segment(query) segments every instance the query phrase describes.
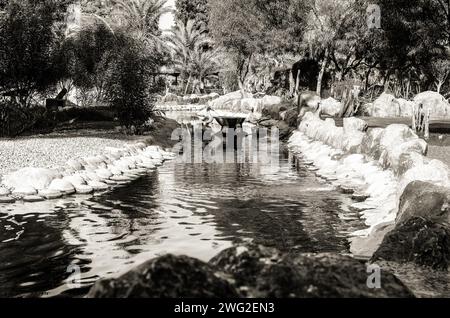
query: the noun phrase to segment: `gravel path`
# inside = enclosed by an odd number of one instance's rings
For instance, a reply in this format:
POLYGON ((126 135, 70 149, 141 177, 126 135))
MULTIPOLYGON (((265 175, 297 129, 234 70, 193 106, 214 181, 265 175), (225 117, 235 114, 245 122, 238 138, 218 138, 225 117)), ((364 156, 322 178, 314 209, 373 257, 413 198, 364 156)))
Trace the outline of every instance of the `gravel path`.
POLYGON ((15 170, 26 167, 57 167, 62 165, 68 160, 72 158, 77 158, 101 154, 105 147, 121 147, 127 142, 135 141, 139 137, 131 137, 120 134, 113 131, 97 131, 86 130, 74 132, 70 131, 28 137, 24 137, 13 139, 0 139, 0 176, 15 170))

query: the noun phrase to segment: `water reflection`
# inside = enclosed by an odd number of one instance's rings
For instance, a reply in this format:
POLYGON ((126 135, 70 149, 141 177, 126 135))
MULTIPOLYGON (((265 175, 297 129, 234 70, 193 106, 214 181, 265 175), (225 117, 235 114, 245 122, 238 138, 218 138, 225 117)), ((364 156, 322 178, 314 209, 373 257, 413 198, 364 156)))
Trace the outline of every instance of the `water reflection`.
POLYGON ((159 169, 127 186, 118 187, 114 191, 98 196, 78 196, 60 200, 29 204, 18 203, 8 206, 0 206, 0 294, 4 296, 16 296, 33 295, 54 296, 63 293, 82 295, 98 278, 121 273, 155 256, 167 253, 186 254, 206 261, 219 252, 235 243, 250 241, 275 247, 292 252, 348 252, 346 234, 363 227, 355 214, 346 209, 349 199, 318 179, 310 172, 303 168, 297 169, 292 157, 281 159, 277 169, 259 164, 190 164, 169 162, 159 169), (81 273, 78 289, 70 291, 67 282, 71 273, 66 271, 69 265, 80 265, 81 273))

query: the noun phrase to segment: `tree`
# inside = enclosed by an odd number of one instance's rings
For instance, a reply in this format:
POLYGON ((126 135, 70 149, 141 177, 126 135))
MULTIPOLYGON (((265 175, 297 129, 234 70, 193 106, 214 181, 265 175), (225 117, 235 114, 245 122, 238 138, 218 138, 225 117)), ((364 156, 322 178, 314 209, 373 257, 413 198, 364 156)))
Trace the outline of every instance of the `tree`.
POLYGON ((435 59, 431 61, 431 65, 432 73, 435 79, 436 89, 437 93, 441 93, 441 89, 442 87, 446 82, 450 75, 450 58, 444 59, 442 59, 438 58, 440 59, 435 59))
POLYGON ((254 1, 232 0, 227 1, 215 0, 210 0, 209 4, 210 12, 210 22, 209 26, 212 35, 216 43, 225 49, 231 56, 235 66, 235 74, 242 94, 245 94, 244 82, 250 72, 253 56, 259 49, 262 43, 261 39, 264 33, 264 27, 263 23, 255 13, 257 10, 254 1))
POLYGON ((391 75, 395 76, 396 80, 402 82, 404 77, 411 78, 411 72, 415 75, 413 79, 420 88, 434 86, 435 76, 433 72, 433 67, 430 67, 430 61, 448 59, 450 47, 450 2, 441 0, 401 0, 395 1, 380 0, 376 1, 380 5, 382 12, 382 27, 383 45, 378 46, 381 68, 385 74, 385 81, 389 82, 391 75))
POLYGON ((152 79, 152 75, 157 72, 161 64, 161 59, 157 52, 148 55, 146 49, 146 44, 128 35, 126 31, 116 31, 115 46, 112 52, 114 62, 110 64, 110 68, 106 78, 106 98, 116 110, 119 119, 122 124, 128 127, 134 126, 138 127, 148 120, 153 114, 154 98, 155 94, 160 92, 160 87, 152 79))
POLYGON ((159 20, 163 14, 171 12, 171 9, 167 7, 167 0, 118 0, 115 5, 115 12, 121 17, 123 25, 134 31, 139 32, 146 37, 154 40, 158 40, 161 34, 159 27, 159 20))
POLYGON ((62 41, 62 30, 58 24, 62 21, 68 2, 52 1, 11 0, 5 5, 3 10, 0 14, 0 86, 2 90, 12 90, 16 96, 18 104, 22 107, 28 107, 32 97, 38 93, 42 93, 51 88, 58 81, 61 74, 58 74, 53 66, 53 61, 59 46, 62 41))
POLYGON ((207 32, 207 30, 209 19, 208 4, 208 0, 176 0, 176 10, 175 17, 177 21, 181 21, 182 24, 187 24, 188 20, 193 20, 197 26, 207 32))
POLYGON ((105 78, 113 60, 113 52, 116 48, 116 37, 115 33, 102 23, 88 25, 72 36, 66 39, 60 51, 58 65, 64 69, 63 74, 65 74, 64 81, 65 88, 69 90, 72 85, 77 89, 77 98, 82 105, 86 106, 90 106, 98 102, 103 102, 105 98, 105 78))
POLYGON ((236 78, 242 93, 245 93, 245 83, 252 71, 258 68, 254 65, 259 60, 282 56, 285 52, 299 51, 299 44, 302 40, 302 36, 305 23, 305 8, 304 1, 298 0, 270 0, 266 1, 250 0, 231 0, 227 1, 209 0, 210 16, 209 28, 216 44, 224 48, 235 66, 236 78))
POLYGON ((192 82, 198 82, 203 86, 205 79, 219 72, 220 68, 217 61, 219 54, 218 49, 211 49, 212 41, 208 36, 197 24, 194 20, 190 20, 185 24, 179 20, 168 38, 171 48, 173 52, 172 57, 172 62, 177 70, 181 73, 182 77, 187 80, 185 92, 186 94, 192 82))

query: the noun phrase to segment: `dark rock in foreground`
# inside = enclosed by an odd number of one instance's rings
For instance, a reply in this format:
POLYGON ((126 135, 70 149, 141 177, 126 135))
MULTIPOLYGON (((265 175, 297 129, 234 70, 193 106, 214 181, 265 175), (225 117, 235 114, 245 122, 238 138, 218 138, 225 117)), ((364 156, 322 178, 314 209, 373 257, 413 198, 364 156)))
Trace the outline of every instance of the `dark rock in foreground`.
POLYGON ((441 224, 450 224, 450 189, 425 182, 419 181, 414 181, 407 186, 400 199, 399 210, 396 222, 400 224, 408 220, 413 217, 422 217, 433 222, 441 224))
POLYGON ((381 271, 381 289, 370 289, 367 284, 370 273, 367 273, 367 265, 350 257, 336 254, 303 254, 295 256, 287 254, 283 255, 276 250, 259 246, 249 247, 239 246, 224 251, 210 261, 211 264, 220 268, 235 279, 236 287, 245 296, 267 298, 273 297, 282 298, 290 297, 299 298, 337 298, 360 297, 413 297, 412 293, 395 276, 388 272, 381 271))
POLYGON ((446 188, 440 187, 429 183, 416 181, 409 184, 402 195, 400 200, 399 211, 396 222, 395 228, 385 236, 382 243, 373 256, 373 260, 380 260, 397 262, 402 263, 411 262, 421 266, 427 266, 439 270, 447 270, 450 263, 450 213, 449 209, 450 191, 446 188))
POLYGON ((378 250, 375 253, 372 260, 376 261, 380 260, 397 262, 401 263, 412 262, 418 265, 431 267, 438 270, 447 270, 450 263, 450 232, 447 227, 421 217, 416 217, 398 225, 395 229, 387 234, 378 250))
POLYGON ((151 260, 141 265, 120 277, 116 279, 106 279, 98 281, 92 288, 87 297, 92 298, 226 298, 239 297, 234 288, 225 280, 217 276, 211 266, 195 259, 184 256, 179 256, 167 255, 162 257, 151 260))
POLYGON ((410 291, 393 275, 381 270, 381 289, 372 289, 367 285, 371 272, 368 273, 366 265, 350 257, 331 254, 304 254, 296 255, 284 254, 276 249, 250 245, 233 247, 222 252, 211 260, 209 264, 184 256, 179 257, 168 255, 150 261, 116 279, 101 280, 94 285, 87 297, 134 298, 138 297, 163 298, 181 298, 188 297, 211 298, 253 297, 268 298, 304 298, 327 297, 337 298, 352 297, 413 297, 410 291))

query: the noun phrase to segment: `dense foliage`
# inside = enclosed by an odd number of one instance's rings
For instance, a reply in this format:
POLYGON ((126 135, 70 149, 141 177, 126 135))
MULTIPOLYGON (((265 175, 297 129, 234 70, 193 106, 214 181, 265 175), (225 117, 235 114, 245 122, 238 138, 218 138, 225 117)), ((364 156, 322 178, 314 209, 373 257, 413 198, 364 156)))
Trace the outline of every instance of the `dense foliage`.
POLYGON ((187 24, 188 21, 191 20, 195 21, 195 24, 204 29, 208 26, 209 18, 208 4, 208 0, 176 0, 176 9, 175 16, 176 20, 181 22, 183 24, 187 24))
POLYGON ((210 0, 210 32, 216 42, 227 49, 231 58, 235 60, 236 77, 242 88, 246 88, 245 82, 252 81, 252 77, 267 75, 257 73, 261 67, 257 65, 259 59, 266 64, 269 59, 277 60, 276 66, 288 68, 290 63, 284 63, 283 58, 289 53, 295 55, 297 60, 314 59, 321 66, 317 78, 317 92, 321 92, 322 87, 329 87, 330 83, 321 82, 325 73, 331 74, 332 83, 350 80, 360 82, 364 89, 368 90, 372 87, 382 86, 400 96, 409 97, 422 90, 431 89, 448 92, 450 71, 450 2, 440 0, 401 0, 397 1, 383 0, 374 1, 360 0, 271 0, 267 1, 247 0, 232 0, 228 1, 210 0), (368 22, 373 11, 370 7, 379 4, 380 12, 381 28, 369 26, 368 22))
POLYGON ((127 126, 137 126, 148 120, 152 114, 153 96, 162 89, 153 78, 168 58, 163 53, 157 39, 161 36, 158 26, 159 17, 166 11, 165 1, 108 1, 109 8, 104 10, 102 2, 82 1, 82 18, 76 31, 68 33, 66 21, 68 6, 78 2, 68 1, 52 1, 11 0, 3 2, 0 11, 0 134, 16 134, 30 127, 51 113, 35 109, 45 105, 45 98, 54 98, 61 89, 67 90, 73 101, 82 106, 109 104, 114 108, 121 123, 127 126), (113 23, 112 13, 124 19, 130 23, 113 23))

